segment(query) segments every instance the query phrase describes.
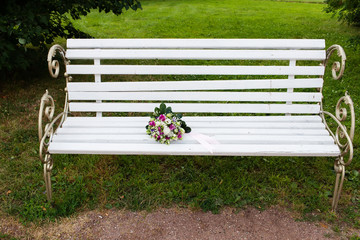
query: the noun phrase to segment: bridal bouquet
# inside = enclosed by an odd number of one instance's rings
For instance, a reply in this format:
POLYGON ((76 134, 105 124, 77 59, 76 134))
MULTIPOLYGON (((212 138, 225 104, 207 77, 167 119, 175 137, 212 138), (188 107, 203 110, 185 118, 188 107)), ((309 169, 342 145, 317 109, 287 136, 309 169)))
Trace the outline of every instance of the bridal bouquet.
POLYGON ((187 133, 191 132, 191 128, 186 125, 185 121, 181 120, 183 114, 177 114, 173 113, 171 107, 166 107, 165 103, 161 103, 160 107, 156 107, 153 114, 151 115, 150 120, 146 128, 146 133, 159 142, 163 144, 170 144, 171 141, 176 141, 182 139, 184 133, 187 133))

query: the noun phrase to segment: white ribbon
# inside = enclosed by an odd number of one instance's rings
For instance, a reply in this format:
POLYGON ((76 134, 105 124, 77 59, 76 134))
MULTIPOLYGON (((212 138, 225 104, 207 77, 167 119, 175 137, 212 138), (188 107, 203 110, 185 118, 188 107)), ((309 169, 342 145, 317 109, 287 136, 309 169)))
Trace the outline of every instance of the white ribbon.
POLYGON ((214 149, 213 145, 220 144, 217 140, 209 136, 203 134, 191 132, 187 134, 197 141, 204 147, 212 154, 214 149))

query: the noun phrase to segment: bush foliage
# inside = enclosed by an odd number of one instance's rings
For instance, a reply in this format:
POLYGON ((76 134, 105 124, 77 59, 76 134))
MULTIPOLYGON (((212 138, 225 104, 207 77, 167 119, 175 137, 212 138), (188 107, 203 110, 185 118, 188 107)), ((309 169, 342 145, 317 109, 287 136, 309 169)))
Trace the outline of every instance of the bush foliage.
POLYGON ((10 71, 20 68, 25 69, 30 66, 31 61, 28 56, 26 47, 31 46, 40 48, 44 48, 45 44, 49 44, 53 42, 54 38, 59 37, 67 38, 90 37, 89 35, 75 28, 72 24, 71 19, 79 19, 89 13, 91 9, 97 9, 101 12, 112 12, 117 15, 121 14, 124 9, 128 10, 130 8, 134 10, 142 7, 138 0, 56 0, 52 1, 46 0, 3 0, 0 9, 0 71, 10 71))
POLYGON ((337 15, 339 20, 342 21, 349 23, 347 24, 352 24, 360 26, 360 0, 328 0, 324 1, 328 4, 325 10, 326 12, 331 13, 337 15))

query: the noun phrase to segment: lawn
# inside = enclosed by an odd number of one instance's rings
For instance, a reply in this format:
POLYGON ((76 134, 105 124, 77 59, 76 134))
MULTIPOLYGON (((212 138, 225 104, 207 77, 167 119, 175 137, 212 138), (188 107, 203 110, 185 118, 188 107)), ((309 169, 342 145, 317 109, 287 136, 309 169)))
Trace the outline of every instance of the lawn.
MULTIPOLYGON (((39 62, 39 72, 22 75, 17 82, 4 84, 1 90, 0 109, 0 213, 13 215, 25 222, 37 222, 67 216, 84 209, 103 208, 124 208, 134 210, 153 209, 160 207, 179 206, 218 212, 225 206, 239 208, 254 206, 260 209, 276 204, 286 207, 306 219, 330 221, 336 227, 345 225, 360 229, 360 159, 359 154, 360 130, 356 129, 354 162, 347 168, 347 174, 337 216, 331 213, 331 199, 335 178, 332 158, 210 157, 120 156, 54 155, 53 186, 53 206, 46 202, 45 187, 42 175, 42 166, 38 158, 37 119, 39 101, 46 88, 55 97, 58 112, 62 106, 64 94, 64 79, 53 80, 48 76, 45 62, 39 62)), ((142 0, 143 9, 136 12, 129 11, 120 16, 93 11, 86 17, 73 23, 79 28, 98 38, 307 38, 325 38, 327 47, 335 43, 343 46, 348 58, 343 79, 339 81, 333 80, 328 69, 325 77, 324 96, 324 109, 333 112, 337 101, 348 89, 358 112, 360 99, 360 90, 358 78, 360 74, 360 52, 350 39, 359 34, 359 29, 339 23, 322 9, 327 6, 316 1, 293 1, 229 0, 224 1, 212 0, 195 1, 191 0, 142 0)), ((58 39, 58 43, 65 44, 65 39, 58 39)))

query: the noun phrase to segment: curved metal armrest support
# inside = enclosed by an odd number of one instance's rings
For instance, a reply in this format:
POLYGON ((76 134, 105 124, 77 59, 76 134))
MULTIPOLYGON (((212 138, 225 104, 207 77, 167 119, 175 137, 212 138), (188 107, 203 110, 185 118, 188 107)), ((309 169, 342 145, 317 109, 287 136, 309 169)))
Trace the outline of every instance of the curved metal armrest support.
POLYGON ((40 145, 40 160, 44 163, 46 163, 46 156, 47 148, 54 132, 54 124, 60 119, 62 119, 57 126, 61 126, 67 116, 68 111, 67 96, 67 94, 65 98, 65 104, 64 111, 62 112, 54 118, 53 118, 55 110, 55 106, 53 98, 49 95, 47 89, 45 93, 42 97, 40 105, 38 121, 38 133, 40 145), (44 116, 47 123, 43 127, 43 122, 44 116))
MULTIPOLYGON (((46 125, 44 133, 40 141, 40 150, 39 148, 40 160, 45 164, 46 162, 46 158, 44 157, 47 153, 47 148, 53 136, 54 130, 54 124, 67 113, 63 112, 62 112, 53 119, 50 123, 46 125)), ((62 122, 60 122, 59 126, 60 126, 62 122)))
POLYGON ((346 55, 344 49, 339 45, 333 45, 329 47, 326 52, 326 58, 323 64, 326 67, 329 60, 331 56, 335 50, 337 51, 337 55, 341 58, 341 63, 337 61, 333 63, 332 68, 332 77, 336 80, 340 79, 343 75, 345 69, 346 55))
POLYGON ((64 74, 68 81, 68 77, 66 71, 66 66, 70 64, 70 62, 66 57, 66 53, 65 49, 61 46, 57 44, 55 45, 53 45, 49 50, 47 59, 48 63, 48 67, 50 75, 54 78, 57 78, 59 74, 60 70, 60 65, 58 60, 54 59, 53 59, 56 55, 57 51, 59 53, 64 63, 65 69, 65 74, 64 74))
POLYGON ((322 111, 324 122, 331 135, 332 135, 336 143, 340 148, 342 152, 340 156, 341 162, 342 165, 346 166, 350 164, 352 160, 353 156, 353 144, 352 142, 354 137, 355 127, 355 117, 353 101, 350 97, 346 91, 345 96, 340 98, 336 106, 336 116, 326 111, 322 111), (336 122, 338 126, 335 134, 331 131, 324 118, 324 114, 329 116, 336 122), (347 108, 341 108, 341 104, 345 103, 350 109, 351 117, 350 122, 351 120, 351 126, 349 132, 346 127, 346 126, 341 123, 346 120, 347 116, 347 108), (349 154, 347 162, 343 162, 343 158, 348 152, 349 154), (344 143, 341 142, 341 139, 343 139, 346 138, 346 142, 344 143))

